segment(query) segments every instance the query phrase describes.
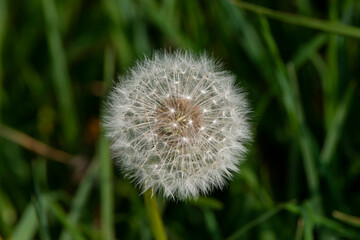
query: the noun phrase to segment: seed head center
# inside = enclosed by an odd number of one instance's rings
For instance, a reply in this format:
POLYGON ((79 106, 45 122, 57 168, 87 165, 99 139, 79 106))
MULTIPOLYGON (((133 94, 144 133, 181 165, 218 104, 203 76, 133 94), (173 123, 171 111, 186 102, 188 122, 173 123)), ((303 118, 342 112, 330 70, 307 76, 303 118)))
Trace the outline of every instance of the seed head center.
POLYGON ((178 144, 182 141, 187 141, 194 138, 198 132, 201 126, 202 122, 202 118, 200 108, 194 102, 190 100, 185 98, 175 97, 169 97, 164 99, 159 104, 156 109, 155 114, 155 118, 157 123, 156 128, 157 133, 162 137, 162 139, 171 145, 178 144))

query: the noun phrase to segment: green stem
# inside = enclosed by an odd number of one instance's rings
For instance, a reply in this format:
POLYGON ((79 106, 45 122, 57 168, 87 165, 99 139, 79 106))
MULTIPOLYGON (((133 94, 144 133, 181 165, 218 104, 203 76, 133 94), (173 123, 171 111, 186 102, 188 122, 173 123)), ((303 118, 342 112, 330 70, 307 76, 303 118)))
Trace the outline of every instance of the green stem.
POLYGON ((165 240, 167 239, 163 224, 159 213, 158 205, 157 203, 156 196, 152 194, 152 189, 148 189, 144 194, 144 197, 146 210, 151 227, 153 234, 154 238, 157 240, 165 240))

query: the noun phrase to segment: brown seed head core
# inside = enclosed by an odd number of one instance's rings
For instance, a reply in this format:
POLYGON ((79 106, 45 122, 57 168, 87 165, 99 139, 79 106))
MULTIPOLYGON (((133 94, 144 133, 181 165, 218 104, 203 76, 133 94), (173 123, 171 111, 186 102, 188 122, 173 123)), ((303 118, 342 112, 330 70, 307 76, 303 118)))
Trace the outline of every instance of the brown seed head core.
POLYGON ((200 108, 192 101, 185 98, 175 97, 170 97, 165 99, 160 103, 156 109, 154 118, 157 120, 157 131, 160 137, 170 145, 177 145, 181 142, 190 142, 196 135, 200 129, 202 120, 200 119, 202 118, 200 108))

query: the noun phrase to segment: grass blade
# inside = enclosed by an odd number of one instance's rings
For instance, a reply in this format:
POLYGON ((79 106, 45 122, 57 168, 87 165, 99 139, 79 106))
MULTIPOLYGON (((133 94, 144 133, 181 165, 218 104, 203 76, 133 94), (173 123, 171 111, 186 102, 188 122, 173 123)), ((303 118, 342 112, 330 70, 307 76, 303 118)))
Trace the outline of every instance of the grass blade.
POLYGON ((291 61, 294 65, 296 69, 300 68, 307 60, 311 59, 311 56, 316 53, 323 46, 324 46, 327 41, 328 37, 326 34, 322 33, 317 35, 308 42, 300 47, 294 55, 291 61))
POLYGON ((343 225, 335 221, 325 217, 317 215, 312 215, 314 216, 311 216, 316 225, 325 227, 327 228, 337 235, 337 236, 344 237, 351 239, 360 239, 360 232, 344 227, 343 225))
POLYGON ((0 237, 2 237, 7 238, 10 234, 12 226, 15 221, 16 217, 16 211, 9 198, 1 188, 0 189, 0 237))
POLYGON ((1 112, 2 106, 1 108, 3 98, 2 81, 4 75, 3 68, 2 60, 2 56, 3 50, 2 52, 4 40, 6 35, 7 13, 7 0, 0 0, 0 121, 1 119, 1 112))
MULTIPOLYGON (((329 131, 330 129, 330 123, 332 120, 335 110, 338 98, 339 67, 338 55, 339 47, 339 37, 335 35, 331 35, 329 38, 328 53, 327 52, 328 58, 327 57, 328 65, 328 72, 326 81, 323 82, 324 100, 324 117, 325 123, 324 125, 326 130, 329 131)), ((338 20, 338 12, 337 14, 338 2, 336 1, 329 1, 330 5, 329 10, 329 17, 331 22, 335 24, 338 20)))
MULTIPOLYGON (((71 210, 69 214, 68 215, 68 220, 72 225, 76 226, 78 222, 87 200, 90 194, 91 190, 92 187, 95 182, 98 172, 98 162, 94 160, 90 166, 87 171, 86 176, 82 180, 80 185, 72 202, 71 206, 71 210)), ((67 229, 63 229, 65 230, 61 233, 59 240, 68 240, 72 239, 71 234, 67 229)))
POLYGON ((45 165, 41 167, 45 162, 42 163, 40 158, 39 161, 33 161, 31 166, 32 170, 32 174, 34 189, 34 203, 37 214, 39 224, 40 234, 40 239, 46 240, 50 239, 47 220, 46 215, 46 206, 43 198, 41 198, 40 191, 40 182, 39 175, 43 176, 45 175, 44 170, 46 171, 45 165), (41 173, 39 172, 42 171, 41 173))
MULTIPOLYGON (((351 239, 360 239, 360 233, 350 228, 344 226, 338 222, 320 215, 313 211, 313 207, 310 206, 312 202, 305 202, 302 206, 298 206, 294 204, 289 203, 284 205, 284 209, 292 213, 297 214, 301 214, 303 218, 299 219, 301 225, 304 224, 304 235, 305 233, 304 239, 309 240, 315 239, 313 232, 315 227, 324 227, 328 229, 333 231, 337 236, 345 237, 351 239)), ((340 212, 335 212, 338 213, 340 212)))
POLYGON ((196 200, 191 200, 190 203, 198 207, 202 208, 206 208, 216 210, 220 210, 224 208, 224 206, 222 202, 214 198, 208 197, 199 196, 196 200))
MULTIPOLYGON (((111 159, 109 149, 109 145, 107 139, 101 133, 98 144, 97 155, 100 166, 100 194, 101 206, 102 228, 102 235, 103 239, 114 239, 115 234, 114 227, 114 218, 113 214, 114 210, 114 202, 113 169, 113 163, 111 159)), ((105 50, 104 61, 104 71, 103 75, 104 79, 104 86, 105 92, 110 86, 111 80, 115 74, 115 57, 111 47, 109 47, 105 50)))
POLYGON ((312 11, 312 9, 311 5, 310 0, 297 0, 295 1, 298 8, 301 13, 308 15, 310 15, 312 11))
POLYGON ((212 210, 208 208, 203 208, 204 217, 206 225, 211 236, 213 240, 218 240, 222 239, 221 236, 220 230, 215 216, 212 210))
POLYGON ((112 81, 116 79, 114 79, 115 75, 115 67, 116 69, 115 62, 116 62, 115 53, 114 49, 110 46, 107 46, 105 50, 104 59, 104 64, 103 69, 104 67, 104 73, 103 75, 105 94, 107 91, 111 86, 112 81))
POLYGON ((314 238, 314 223, 312 218, 310 217, 313 216, 311 208, 307 203, 306 206, 302 209, 302 213, 304 221, 304 240, 313 240, 314 238))
POLYGON ((303 218, 299 218, 301 219, 298 219, 297 224, 297 226, 295 234, 294 240, 299 240, 303 239, 304 226, 304 222, 303 218))
POLYGON ((338 107, 332 120, 329 126, 329 130, 326 135, 322 151, 321 152, 321 161, 325 167, 330 163, 331 159, 335 152, 340 138, 345 121, 347 117, 351 102, 353 96, 355 92, 356 86, 356 82, 350 82, 347 88, 344 96, 338 107))
MULTIPOLYGON (((118 1, 112 0, 102 0, 102 4, 104 9, 106 13, 109 17, 112 23, 111 26, 110 35, 112 42, 115 47, 119 61, 119 67, 127 67, 131 62, 133 55, 133 51, 124 31, 124 23, 122 9, 127 9, 128 7, 119 8, 118 1)), ((128 2, 124 2, 124 5, 129 4, 128 2)))
POLYGON ((79 240, 83 240, 85 239, 81 234, 77 228, 72 224, 67 217, 65 212, 63 210, 60 205, 59 205, 49 196, 46 198, 48 199, 49 209, 52 213, 71 234, 73 240, 74 239, 79 240))
POLYGON ((27 135, 15 129, 9 127, 0 123, 0 136, 25 148, 36 153, 41 156, 63 163, 68 163, 72 156, 67 153, 49 146, 42 142, 38 141, 38 140, 27 135))
POLYGON ((114 218, 113 220, 114 206, 113 171, 111 158, 110 158, 108 142, 104 136, 101 136, 99 140, 98 151, 98 156, 100 164, 100 190, 101 204, 102 226, 102 235, 103 239, 114 239, 114 218))
POLYGON ((53 83, 55 88, 56 96, 60 106, 60 110, 63 123, 64 135, 66 141, 69 146, 75 146, 79 134, 78 121, 73 97, 71 87, 71 82, 66 63, 66 59, 65 52, 62 46, 57 14, 54 0, 42 0, 43 12, 45 17, 47 41, 48 41, 48 45, 51 56, 53 68, 53 83))
POLYGON ((29 240, 34 239, 35 234, 38 228, 38 220, 36 215, 36 211, 33 203, 31 201, 28 206, 27 206, 15 228, 10 239, 15 240, 29 240))
MULTIPOLYGON (((255 63, 262 69, 263 76, 267 76, 271 74, 271 67, 267 57, 265 48, 261 42, 261 38, 258 33, 256 28, 247 20, 242 12, 232 6, 228 0, 221 0, 220 2, 225 10, 226 15, 227 17, 233 25, 231 27, 236 30, 237 34, 241 36, 238 40, 244 50, 252 60, 255 63)), ((227 24, 223 24, 223 28, 227 27, 227 24)))
MULTIPOLYGON (((286 67, 280 56, 279 52, 274 39, 271 33, 270 27, 267 20, 263 17, 261 17, 262 32, 276 66, 275 73, 275 78, 281 90, 282 101, 289 116, 290 123, 292 126, 298 139, 303 158, 305 171, 309 188, 314 199, 318 199, 319 193, 319 178, 315 162, 315 158, 313 148, 311 145, 313 143, 311 135, 305 123, 303 110, 302 109, 294 66, 292 64, 288 65, 288 70, 286 67)), ((319 201, 317 205, 321 205, 319 201)))
POLYGON ((255 227, 261 224, 278 213, 283 209, 284 209, 285 205, 280 205, 268 211, 261 215, 257 218, 251 221, 247 224, 234 233, 229 237, 226 239, 229 240, 240 239, 241 235, 242 236, 250 230, 255 227))
POLYGON ((327 21, 313 18, 284 12, 274 10, 253 4, 247 3, 237 0, 233 0, 234 5, 238 6, 239 8, 253 12, 262 15, 290 24, 306 27, 327 32, 356 38, 360 38, 360 28, 352 26, 327 21))
POLYGON ((328 67, 327 65, 320 55, 321 54, 316 53, 315 54, 311 56, 311 61, 319 75, 320 78, 323 86, 327 83, 324 83, 327 81, 328 77, 327 78, 328 72, 328 67))
POLYGON ((157 1, 149 0, 141 0, 141 4, 143 4, 151 21, 152 21, 157 25, 164 35, 168 36, 177 45, 186 48, 194 47, 192 43, 188 37, 182 32, 177 20, 178 18, 178 13, 176 10, 177 4, 176 6, 176 1, 170 0, 172 1, 165 1, 164 4, 158 4, 157 1), (164 19, 168 19, 165 22, 164 19))
POLYGON ((357 227, 360 227, 360 217, 358 217, 346 214, 342 212, 337 211, 333 211, 332 216, 333 214, 333 217, 339 220, 347 223, 357 227))

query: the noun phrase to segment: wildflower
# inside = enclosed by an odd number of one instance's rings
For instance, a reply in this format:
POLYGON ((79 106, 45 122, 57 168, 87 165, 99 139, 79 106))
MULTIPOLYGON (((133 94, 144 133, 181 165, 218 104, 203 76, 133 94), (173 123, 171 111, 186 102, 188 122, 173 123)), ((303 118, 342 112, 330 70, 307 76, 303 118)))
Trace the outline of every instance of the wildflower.
POLYGON ((205 54, 198 56, 186 51, 178 51, 174 53, 158 52, 151 58, 146 58, 135 65, 127 75, 120 78, 120 83, 116 84, 108 98, 104 123, 114 156, 116 164, 122 169, 126 176, 133 180, 144 192, 148 189, 162 193, 165 197, 183 200, 190 197, 196 197, 200 194, 207 194, 211 189, 223 187, 227 179, 232 177, 232 172, 236 172, 246 150, 244 145, 250 138, 248 115, 248 105, 243 92, 234 86, 235 77, 220 68, 216 61, 205 54))

